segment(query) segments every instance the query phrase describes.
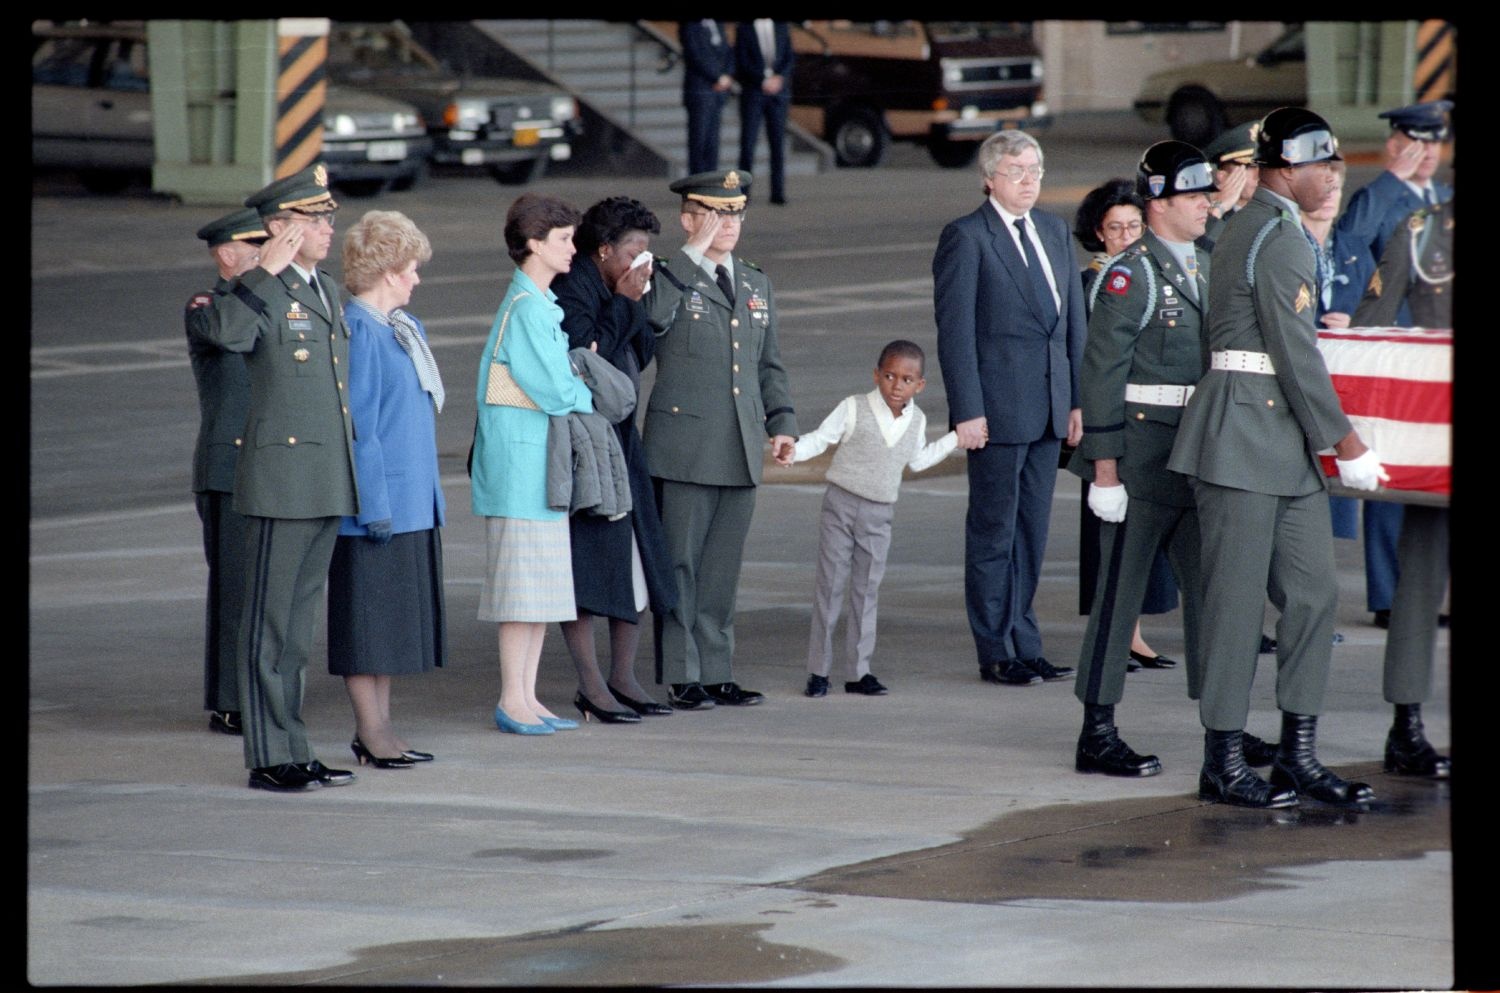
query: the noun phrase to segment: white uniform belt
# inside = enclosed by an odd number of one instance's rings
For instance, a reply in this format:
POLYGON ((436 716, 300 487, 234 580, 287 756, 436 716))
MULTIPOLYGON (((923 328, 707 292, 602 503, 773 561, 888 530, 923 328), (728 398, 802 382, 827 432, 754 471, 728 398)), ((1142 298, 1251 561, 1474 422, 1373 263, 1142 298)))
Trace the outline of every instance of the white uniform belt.
POLYGON ((1150 405, 1176 407, 1184 407, 1196 388, 1191 385, 1151 385, 1127 384, 1125 388, 1125 398, 1126 402, 1150 405))
POLYGON ((1269 355, 1265 353, 1236 350, 1224 350, 1211 352, 1211 368, 1215 370, 1236 371, 1270 375, 1275 375, 1275 370, 1269 355))

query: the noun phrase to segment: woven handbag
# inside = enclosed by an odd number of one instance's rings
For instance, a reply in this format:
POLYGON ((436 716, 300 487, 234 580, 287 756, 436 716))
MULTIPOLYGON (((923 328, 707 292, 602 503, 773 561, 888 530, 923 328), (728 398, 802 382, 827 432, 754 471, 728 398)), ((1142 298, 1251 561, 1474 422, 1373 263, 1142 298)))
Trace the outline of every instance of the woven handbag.
POLYGON ((489 368, 485 397, 486 404, 536 410, 540 409, 513 378, 508 364, 499 360, 498 355, 511 311, 518 300, 531 294, 524 292, 513 297, 503 316, 489 368))

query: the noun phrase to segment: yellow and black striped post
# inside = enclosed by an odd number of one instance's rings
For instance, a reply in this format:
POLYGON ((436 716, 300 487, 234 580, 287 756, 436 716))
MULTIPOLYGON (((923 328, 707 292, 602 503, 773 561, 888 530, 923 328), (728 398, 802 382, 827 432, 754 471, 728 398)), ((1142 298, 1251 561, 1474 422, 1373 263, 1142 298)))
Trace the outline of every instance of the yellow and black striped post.
POLYGON ((1451 97, 1454 93, 1456 74, 1456 30, 1451 23, 1440 20, 1425 20, 1420 23, 1417 30, 1416 65, 1413 82, 1413 101, 1423 102, 1451 97))
POLYGON ((277 111, 274 132, 275 154, 274 177, 280 179, 310 166, 321 155, 323 135, 323 112, 327 86, 325 69, 330 21, 325 18, 288 18, 277 23, 278 45, 277 111))

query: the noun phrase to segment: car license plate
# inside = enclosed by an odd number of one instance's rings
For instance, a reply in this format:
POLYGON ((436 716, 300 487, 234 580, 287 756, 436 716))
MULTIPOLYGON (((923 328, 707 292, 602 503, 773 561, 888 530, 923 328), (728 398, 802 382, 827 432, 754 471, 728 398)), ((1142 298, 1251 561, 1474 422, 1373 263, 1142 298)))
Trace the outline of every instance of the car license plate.
POLYGON ((374 141, 367 146, 367 160, 372 161, 398 161, 405 158, 407 149, 406 142, 402 140, 374 141))
POLYGON ((537 145, 540 139, 539 129, 535 128, 517 128, 514 133, 514 145, 518 147, 529 147, 537 145))
POLYGON ((481 165, 484 161, 484 150, 475 148, 461 149, 460 158, 463 165, 481 165))

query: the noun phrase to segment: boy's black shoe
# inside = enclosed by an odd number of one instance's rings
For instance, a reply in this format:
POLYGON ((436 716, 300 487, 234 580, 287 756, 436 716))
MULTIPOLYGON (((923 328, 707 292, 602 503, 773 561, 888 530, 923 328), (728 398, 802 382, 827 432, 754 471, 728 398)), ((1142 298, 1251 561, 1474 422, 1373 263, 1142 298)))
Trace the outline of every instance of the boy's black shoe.
POLYGON ((804 694, 809 697, 821 697, 826 696, 829 690, 829 681, 827 677, 814 674, 809 674, 804 694))
POLYGON ((860 680, 845 682, 844 687, 846 693, 854 693, 873 696, 884 695, 889 691, 871 674, 867 673, 860 680))

